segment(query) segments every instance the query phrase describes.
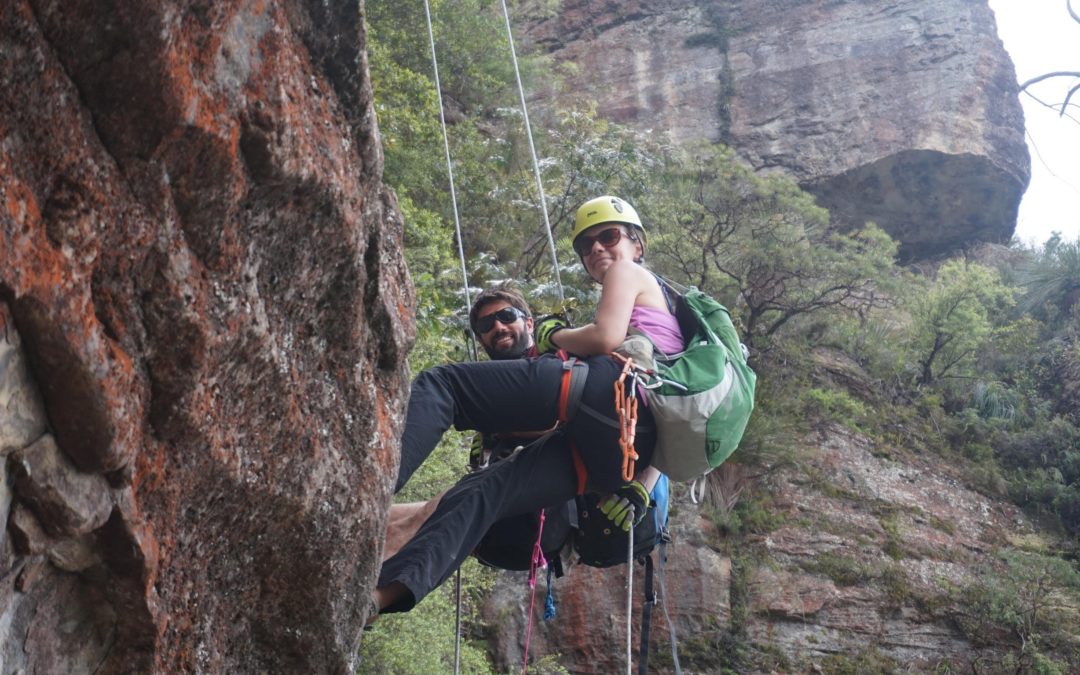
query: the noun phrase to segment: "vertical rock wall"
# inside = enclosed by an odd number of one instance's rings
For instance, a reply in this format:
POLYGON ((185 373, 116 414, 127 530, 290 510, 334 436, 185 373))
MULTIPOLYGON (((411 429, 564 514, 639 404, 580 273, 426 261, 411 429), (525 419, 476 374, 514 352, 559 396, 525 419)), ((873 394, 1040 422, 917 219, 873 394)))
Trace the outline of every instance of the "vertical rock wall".
POLYGON ((0 496, 6 531, 0 542, 0 660, 2 672, 343 672, 350 669, 375 573, 407 382, 403 360, 412 340, 412 292, 401 255, 402 225, 392 195, 382 186, 359 3, 242 0, 157 2, 13 0, 0 4, 0 298, 0 496))

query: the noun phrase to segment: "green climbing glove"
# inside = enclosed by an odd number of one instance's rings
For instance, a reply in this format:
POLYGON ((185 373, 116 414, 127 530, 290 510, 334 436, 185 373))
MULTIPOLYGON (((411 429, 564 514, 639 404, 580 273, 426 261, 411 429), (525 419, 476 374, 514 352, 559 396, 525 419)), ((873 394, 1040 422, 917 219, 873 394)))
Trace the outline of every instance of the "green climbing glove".
POLYGON ((644 518, 650 503, 649 495, 643 484, 637 481, 631 481, 603 499, 600 503, 600 509, 603 514, 610 519, 615 526, 629 532, 631 525, 638 525, 644 518))
POLYGON ((535 329, 535 343, 538 353, 555 353, 560 348, 551 341, 551 337, 560 330, 571 327, 569 323, 565 317, 558 315, 549 315, 537 321, 535 329))
POLYGON ((477 471, 487 466, 487 459, 484 444, 484 434, 478 431, 474 433, 470 446, 469 453, 469 466, 472 471, 477 471))

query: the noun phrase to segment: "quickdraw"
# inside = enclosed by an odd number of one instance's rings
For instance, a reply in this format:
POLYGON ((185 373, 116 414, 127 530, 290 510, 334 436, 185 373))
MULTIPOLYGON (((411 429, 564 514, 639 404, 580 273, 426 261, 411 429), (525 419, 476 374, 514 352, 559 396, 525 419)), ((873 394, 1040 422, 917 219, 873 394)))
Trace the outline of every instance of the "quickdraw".
POLYGON ((638 402, 636 397, 637 373, 632 359, 617 353, 611 355, 624 364, 619 377, 614 383, 615 405, 619 420, 620 438, 619 443, 623 458, 622 465, 623 478, 627 482, 633 481, 635 474, 635 462, 639 457, 634 447, 636 432, 638 402), (626 393, 625 381, 629 375, 631 381, 629 394, 626 393))

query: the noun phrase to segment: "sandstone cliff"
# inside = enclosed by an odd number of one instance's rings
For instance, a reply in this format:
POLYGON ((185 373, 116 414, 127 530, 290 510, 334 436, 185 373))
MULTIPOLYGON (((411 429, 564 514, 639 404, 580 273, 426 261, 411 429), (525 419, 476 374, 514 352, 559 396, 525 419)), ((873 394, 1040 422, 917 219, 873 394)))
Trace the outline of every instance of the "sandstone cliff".
POLYGON ((401 255, 402 225, 393 198, 381 184, 381 162, 366 71, 360 4, 292 1, 102 3, 14 0, 0 4, 0 312, 0 514, 8 525, 0 536, 0 671, 5 672, 344 672, 350 669, 379 557, 371 543, 381 538, 406 384, 403 362, 412 340, 412 293, 401 255))
POLYGON ((1014 68, 997 36, 994 16, 985 1, 876 0, 872 2, 753 2, 742 0, 676 0, 613 2, 606 0, 566 0, 557 16, 532 23, 525 33, 561 64, 570 64, 564 89, 543 91, 537 98, 596 101, 600 115, 682 142, 704 139, 727 142, 759 171, 785 171, 832 211, 834 223, 849 226, 875 221, 901 242, 905 258, 934 257, 979 241, 1007 241, 1014 229, 1018 204, 1030 175, 1014 68))

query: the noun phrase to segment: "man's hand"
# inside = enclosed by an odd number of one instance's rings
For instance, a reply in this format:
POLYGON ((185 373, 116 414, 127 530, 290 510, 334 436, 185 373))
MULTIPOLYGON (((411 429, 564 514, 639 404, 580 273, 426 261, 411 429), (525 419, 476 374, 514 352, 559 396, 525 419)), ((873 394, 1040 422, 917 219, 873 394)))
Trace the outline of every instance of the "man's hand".
POLYGON ((538 353, 555 353, 560 348, 551 341, 551 337, 560 330, 570 327, 570 325, 566 318, 559 315, 549 315, 537 321, 535 329, 535 343, 538 353))
POLYGON ((477 471, 486 467, 488 463, 487 451, 484 447, 484 434, 478 431, 474 433, 470 446, 469 455, 469 466, 472 471, 477 471))
POLYGON ((603 499, 600 503, 600 509, 603 514, 610 519, 615 526, 629 532, 631 525, 635 526, 643 520, 650 504, 650 499, 647 491, 643 485, 636 481, 631 481, 603 499))

